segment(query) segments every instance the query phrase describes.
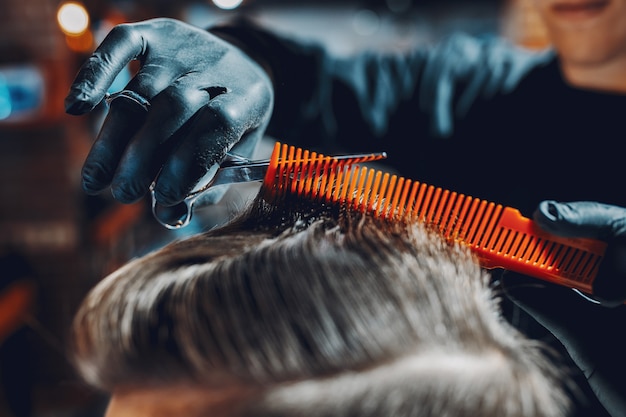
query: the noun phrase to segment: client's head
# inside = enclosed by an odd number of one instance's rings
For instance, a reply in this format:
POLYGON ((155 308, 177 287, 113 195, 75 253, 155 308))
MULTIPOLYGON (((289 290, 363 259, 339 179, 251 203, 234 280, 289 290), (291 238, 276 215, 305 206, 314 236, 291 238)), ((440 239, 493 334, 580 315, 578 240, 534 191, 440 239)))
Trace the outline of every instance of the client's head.
POLYGON ((280 209, 258 197, 245 214, 223 227, 177 242, 131 262, 101 281, 86 298, 73 323, 76 366, 89 383, 112 394, 109 416, 243 416, 372 417, 389 416, 562 416, 568 406, 557 369, 547 360, 541 346, 518 333, 502 319, 487 276, 464 248, 444 241, 420 225, 388 222, 343 210, 284 204, 280 209))

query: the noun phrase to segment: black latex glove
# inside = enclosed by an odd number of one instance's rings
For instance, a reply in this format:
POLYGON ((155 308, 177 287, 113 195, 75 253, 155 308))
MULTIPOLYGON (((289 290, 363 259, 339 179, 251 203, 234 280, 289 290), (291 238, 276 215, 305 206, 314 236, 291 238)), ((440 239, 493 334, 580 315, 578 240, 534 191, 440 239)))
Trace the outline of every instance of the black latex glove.
POLYGON ((102 100, 117 74, 132 60, 138 59, 141 68, 126 87, 149 100, 148 112, 130 100, 121 98, 112 101, 107 117, 84 164, 82 174, 83 187, 87 193, 98 193, 110 186, 114 198, 124 203, 131 203, 142 197, 156 178, 155 197, 160 204, 168 206, 178 203, 203 180, 210 168, 221 161, 229 150, 237 145, 233 152, 249 158, 269 121, 273 104, 273 93, 271 81, 260 65, 239 49, 206 31, 173 19, 155 19, 116 26, 81 68, 66 98, 66 112, 77 115, 91 111, 102 100))
POLYGON ((626 209, 594 202, 559 203, 552 201, 543 201, 534 215, 534 220, 544 229, 554 234, 571 237, 589 237, 607 241, 609 245, 593 287, 593 296, 599 303, 589 301, 570 289, 543 281, 510 274, 504 276, 504 290, 512 300, 556 336, 582 371, 599 400, 612 416, 626 416, 626 342, 622 332, 626 324, 626 310, 624 304, 626 297, 626 209))

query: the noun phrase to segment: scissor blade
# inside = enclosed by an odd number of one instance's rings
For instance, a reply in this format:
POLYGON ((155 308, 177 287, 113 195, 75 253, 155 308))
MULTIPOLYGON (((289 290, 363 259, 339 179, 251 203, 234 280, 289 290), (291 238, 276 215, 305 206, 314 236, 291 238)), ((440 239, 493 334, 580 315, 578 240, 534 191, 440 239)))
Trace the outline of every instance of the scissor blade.
POLYGON ((266 160, 258 163, 251 163, 228 166, 224 166, 219 169, 211 183, 211 187, 220 185, 237 183, 261 181, 263 180, 267 171, 269 164, 266 160))
MULTIPOLYGON (((269 166, 270 160, 260 160, 245 162, 229 161, 223 164, 217 172, 214 178, 210 183, 210 187, 221 185, 248 182, 263 181, 269 166)), ((382 152, 378 153, 358 154, 341 155, 331 156, 330 158, 338 160, 354 160, 354 162, 368 161, 372 161, 386 158, 386 153, 382 152)))

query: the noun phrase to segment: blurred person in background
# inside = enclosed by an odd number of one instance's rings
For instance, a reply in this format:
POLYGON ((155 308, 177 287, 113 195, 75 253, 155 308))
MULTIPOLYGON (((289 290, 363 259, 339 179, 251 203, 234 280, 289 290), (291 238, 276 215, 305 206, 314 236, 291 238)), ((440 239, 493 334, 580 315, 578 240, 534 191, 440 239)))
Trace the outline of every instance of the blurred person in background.
POLYGON ((143 197, 153 180, 156 199, 162 206, 175 207, 229 151, 248 157, 264 133, 292 144, 329 153, 344 151, 387 151, 390 164, 403 176, 519 209, 529 217, 536 210, 538 222, 554 233, 603 239, 611 243, 601 272, 595 282, 591 301, 572 291, 506 274, 499 278, 509 296, 503 302, 506 315, 521 329, 540 339, 556 335, 555 347, 565 347, 598 398, 612 416, 626 415, 624 341, 617 335, 623 324, 626 276, 623 260, 626 195, 621 192, 622 154, 617 150, 626 132, 621 118, 626 99, 626 0, 534 0, 534 4, 546 24, 552 47, 540 52, 524 50, 502 39, 481 39, 457 33, 434 46, 402 52, 363 52, 350 57, 334 56, 320 44, 277 33, 249 19, 237 19, 204 30, 175 20, 157 19, 116 26, 78 73, 65 102, 70 114, 88 113, 102 100, 116 74, 130 61, 137 59, 142 67, 114 102, 83 168, 83 189, 92 194, 110 188, 117 200, 128 204, 143 197), (536 327, 531 317, 539 321, 550 333, 536 327))

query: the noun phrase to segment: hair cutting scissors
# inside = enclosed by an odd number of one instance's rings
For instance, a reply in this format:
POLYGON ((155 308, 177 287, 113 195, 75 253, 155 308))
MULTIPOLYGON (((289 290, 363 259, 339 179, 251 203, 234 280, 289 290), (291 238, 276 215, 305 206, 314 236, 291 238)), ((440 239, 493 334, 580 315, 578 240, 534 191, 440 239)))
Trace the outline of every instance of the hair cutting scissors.
MULTIPOLYGON (((204 196, 216 187, 225 186, 239 183, 262 182, 264 179, 270 164, 270 159, 252 160, 227 152, 227 157, 219 166, 217 165, 207 173, 206 177, 212 178, 199 188, 189 193, 181 203, 171 207, 165 207, 157 203, 154 190, 154 182, 150 187, 151 202, 153 215, 160 224, 169 229, 179 229, 188 225, 192 217, 194 206, 204 196)), ((337 160, 353 160, 370 161, 383 159, 387 157, 386 152, 375 153, 353 154, 330 156, 330 158, 337 160)))

